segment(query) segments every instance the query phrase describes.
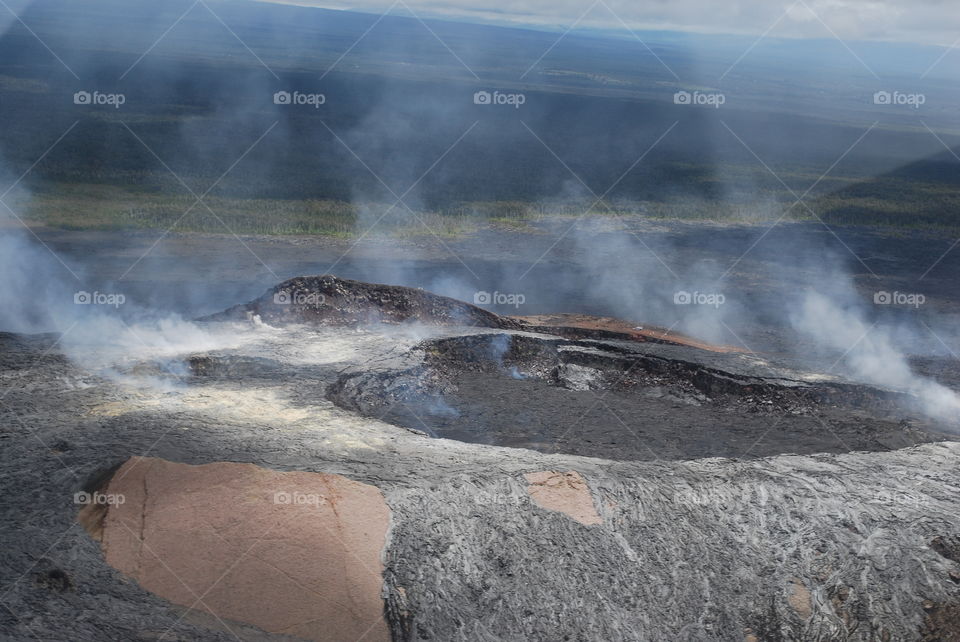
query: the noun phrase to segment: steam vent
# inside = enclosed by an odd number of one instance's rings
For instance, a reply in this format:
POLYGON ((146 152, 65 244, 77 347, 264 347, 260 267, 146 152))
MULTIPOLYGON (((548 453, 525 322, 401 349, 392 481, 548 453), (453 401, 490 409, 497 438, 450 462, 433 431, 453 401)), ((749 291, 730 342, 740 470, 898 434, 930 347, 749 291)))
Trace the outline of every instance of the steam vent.
POLYGON ((576 0, 0 0, 0 642, 960 642, 960 0, 576 0))
MULTIPOLYGON (((29 411, 47 450, 11 441, 27 483, 68 491, 73 503, 35 528, 59 529, 72 556, 39 555, 17 589, 34 598, 107 609, 111 618, 72 620, 78 639, 127 639, 131 621, 151 639, 332 640, 957 640, 960 629, 960 544, 954 510, 960 478, 960 448, 947 425, 918 413, 914 393, 805 370, 783 358, 705 342, 666 329, 581 314, 506 316, 422 290, 323 276, 285 280, 255 299, 194 322, 203 339, 172 358, 168 348, 116 364, 107 379, 60 355, 54 335, 0 335, 4 376, 20 376, 58 402, 45 404, 16 390, 3 403, 29 411), (78 478, 50 473, 60 460, 74 467, 78 478)), ((16 538, 6 554, 31 545, 16 538)))

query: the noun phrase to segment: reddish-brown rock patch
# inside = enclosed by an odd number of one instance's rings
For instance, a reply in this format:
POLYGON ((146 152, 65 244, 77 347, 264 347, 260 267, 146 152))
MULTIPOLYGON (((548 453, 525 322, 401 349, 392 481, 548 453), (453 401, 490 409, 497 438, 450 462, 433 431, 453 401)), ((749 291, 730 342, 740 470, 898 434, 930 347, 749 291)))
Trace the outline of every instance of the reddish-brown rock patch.
POLYGON ((528 325, 525 329, 557 335, 572 339, 584 339, 588 338, 629 340, 687 346, 715 352, 742 352, 742 349, 733 346, 712 344, 661 327, 648 325, 642 326, 621 319, 569 313, 544 315, 520 316, 512 318, 528 325))
POLYGON ((789 583, 789 593, 787 597, 788 602, 801 618, 805 620, 810 618, 813 612, 811 593, 804 583, 798 578, 792 578, 789 583))
POLYGON ((596 510, 591 493, 586 481, 578 472, 572 471, 567 472, 545 471, 524 474, 528 484, 528 492, 535 503, 545 509, 560 512, 585 525, 593 525, 602 523, 602 519, 596 510))
POLYGON ((252 624, 266 631, 313 640, 389 640, 389 634, 383 615, 381 557, 389 521, 389 510, 378 488, 332 474, 272 471, 249 464, 221 463, 193 466, 151 458, 131 458, 117 472, 103 492, 124 498, 123 503, 110 505, 102 522, 102 545, 107 562, 150 591, 174 603, 208 612, 219 618, 252 624))

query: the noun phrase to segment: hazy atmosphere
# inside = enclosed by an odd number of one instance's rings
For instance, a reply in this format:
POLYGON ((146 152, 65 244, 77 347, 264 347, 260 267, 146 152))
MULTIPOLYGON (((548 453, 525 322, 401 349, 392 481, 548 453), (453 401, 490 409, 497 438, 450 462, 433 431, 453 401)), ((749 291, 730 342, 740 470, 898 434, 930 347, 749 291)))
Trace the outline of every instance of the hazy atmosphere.
POLYGON ((960 17, 950 12, 948 4, 940 0, 801 0, 778 2, 763 0, 742 0, 726 3, 692 0, 644 3, 616 0, 578 3, 572 0, 488 3, 462 2, 399 1, 361 0, 346 3, 303 0, 284 3, 381 14, 395 11, 421 14, 426 17, 443 17, 503 24, 552 27, 566 30, 580 28, 608 29, 614 37, 631 37, 630 30, 647 29, 797 38, 826 38, 831 36, 853 40, 904 41, 919 44, 939 44, 948 47, 956 43, 960 17))
POLYGON ((15 640, 676 640, 785 641, 960 640, 960 280, 960 15, 946 1, 828 0, 709 2, 358 2, 0 0, 0 456, 6 549, 0 561, 0 638, 15 640))

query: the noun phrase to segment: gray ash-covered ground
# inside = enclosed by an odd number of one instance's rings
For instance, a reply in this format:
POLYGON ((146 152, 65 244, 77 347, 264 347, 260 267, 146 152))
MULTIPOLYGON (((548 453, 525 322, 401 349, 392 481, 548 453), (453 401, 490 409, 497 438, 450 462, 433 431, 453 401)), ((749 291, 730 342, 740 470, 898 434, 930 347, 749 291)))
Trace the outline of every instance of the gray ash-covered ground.
POLYGON ((432 435, 475 443, 528 448, 548 453, 565 453, 625 460, 692 459, 707 457, 763 457, 777 454, 892 450, 926 442, 956 438, 949 425, 939 425, 910 410, 910 396, 829 377, 812 378, 746 354, 712 353, 689 347, 625 342, 575 341, 527 334, 488 334, 442 339, 421 345, 425 355, 423 368, 348 372, 327 391, 333 401, 373 417, 432 435))
POLYGON ((562 390, 533 380, 514 380, 508 375, 464 373, 450 381, 457 390, 435 399, 415 400, 393 406, 379 415, 379 419, 442 437, 475 443, 527 448, 549 453, 564 453, 623 460, 694 459, 709 457, 764 457, 778 454, 893 450, 925 442, 943 440, 946 436, 924 431, 905 422, 891 421, 835 408, 794 410, 795 402, 785 394, 780 405, 757 409, 748 397, 742 407, 735 403, 726 407, 708 401, 704 403, 679 398, 659 389, 632 394, 612 393, 602 396, 591 392, 562 390))
MULTIPOLYGON (((792 336, 762 316, 734 329, 754 351, 714 352, 685 345, 548 335, 521 330, 403 323, 365 327, 264 324, 263 318, 201 324, 214 340, 208 347, 135 351, 109 370, 73 351, 57 335, 0 335, 0 478, 3 488, 0 570, 0 639, 284 640, 291 638, 161 598, 110 564, 88 523, 80 524, 76 492, 99 489, 125 461, 144 456, 182 464, 249 463, 265 470, 331 474, 377 488, 390 512, 390 535, 383 548, 383 617, 394 641, 662 640, 795 641, 953 640, 960 634, 959 510, 960 444, 895 391, 879 390, 805 355, 792 336), (591 509, 587 520, 536 498, 538 479, 569 479, 583 480, 566 488, 591 509), (437 405, 432 430, 457 439, 431 438, 413 416, 394 415, 405 403, 423 419, 425 406, 437 405), (482 441, 494 422, 498 446, 482 441), (567 436, 549 432, 556 426, 576 424, 567 436), (643 437, 629 436, 613 413, 643 437)), ((64 257, 89 256, 90 291, 120 289, 135 299, 200 317, 252 299, 289 276, 324 272, 347 248, 335 240, 245 239, 276 276, 254 258, 238 262, 236 239, 176 237, 120 284, 112 283, 153 241, 90 232, 68 238, 40 231, 64 257)), ((730 264, 765 230, 659 225, 635 230, 678 271, 703 253, 730 264)), ((604 272, 577 265, 577 250, 563 242, 530 276, 549 277, 558 290, 524 309, 496 312, 529 316, 567 311, 617 316, 586 283, 604 272)), ((451 245, 478 273, 481 288, 492 291, 526 268, 556 238, 487 233, 451 245)), ((461 268, 441 248, 427 247, 392 280, 401 250, 361 247, 342 272, 347 276, 426 287, 461 268)), ((893 272, 922 274, 934 244, 928 239, 888 239, 864 231, 841 230, 844 240, 887 280, 893 272)), ((782 258, 761 244, 732 272, 726 295, 776 300, 791 286, 773 279, 767 265, 782 258)), ((207 566, 212 558, 171 519, 162 494, 143 504, 147 522, 200 557, 176 560, 187 568, 207 566)), ((952 254, 926 281, 932 308, 951 315, 960 307, 952 254)), ((209 513, 227 521, 250 497, 224 486, 215 503, 197 505, 183 515, 202 524, 209 513)), ((933 350, 912 358, 917 370, 957 389, 957 369, 933 350)), ((640 252, 617 269, 665 278, 655 257, 640 252)), ((265 604, 289 605, 285 597, 251 580, 265 604)), ((792 226, 786 240, 820 233, 809 226, 792 226)), ((857 274, 864 296, 878 286, 873 284, 873 276, 857 274)), ((233 572, 231 563, 210 568, 213 578, 233 572)))
MULTIPOLYGON (((763 640, 946 640, 957 631, 955 612, 960 600, 956 490, 960 485, 960 443, 945 442, 885 452, 672 461, 619 461, 435 439, 342 409, 323 398, 350 373, 383 374, 437 372, 459 345, 477 346, 477 329, 448 328, 426 338, 403 330, 210 325, 237 341, 236 346, 181 355, 188 371, 168 389, 137 378, 112 380, 62 358, 53 337, 0 336, 0 375, 8 389, 0 405, 0 424, 6 427, 0 476, 4 480, 1 630, 5 639, 167 640, 291 640, 242 623, 168 603, 107 564, 99 543, 79 523, 75 492, 98 489, 124 461, 143 455, 181 463, 248 462, 269 470, 324 472, 378 487, 390 511, 392 527, 384 553, 384 616, 393 640, 714 640, 743 642, 746 630, 763 640), (577 471, 600 522, 588 525, 532 502, 529 475, 543 471, 577 471)), ((228 519, 236 505, 250 500, 224 487, 216 504, 197 507, 197 519, 213 511, 228 519)), ((144 354, 131 371, 160 376, 165 362, 144 354)), ((163 495, 144 506, 149 524, 165 519, 163 495)), ((527 363, 531 378, 548 372, 547 350, 527 363)), ((232 559, 210 569, 214 578, 234 572, 232 559)), ((684 348, 642 343, 643 348, 676 353, 684 348)), ((465 377, 508 377, 478 368, 465 377)), ((582 398, 601 391, 553 389, 582 398)), ((285 600, 257 586, 265 601, 285 600)), ((178 538, 175 519, 165 531, 178 538)), ((503 386, 528 383, 510 378, 503 386)), ((180 568, 185 560, 163 560, 180 568)))

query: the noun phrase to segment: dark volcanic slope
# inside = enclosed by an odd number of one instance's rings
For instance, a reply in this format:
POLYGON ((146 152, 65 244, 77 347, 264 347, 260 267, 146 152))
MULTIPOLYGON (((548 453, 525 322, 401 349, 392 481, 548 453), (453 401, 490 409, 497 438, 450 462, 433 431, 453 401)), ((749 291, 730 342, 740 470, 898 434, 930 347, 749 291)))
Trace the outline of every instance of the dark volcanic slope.
POLYGON ((246 318, 250 315, 258 315, 263 321, 273 324, 308 323, 323 325, 352 325, 374 323, 396 324, 406 322, 416 322, 432 325, 455 325, 502 329, 520 329, 521 323, 458 300, 438 295, 416 288, 368 283, 341 278, 331 275, 295 277, 271 288, 260 297, 250 303, 234 306, 223 312, 199 319, 203 321, 219 321, 246 318))
POLYGON ((562 336, 569 339, 605 339, 692 346, 710 351, 727 352, 737 350, 726 346, 716 346, 657 327, 639 328, 628 322, 613 318, 566 314, 528 317, 512 317, 497 314, 459 300, 410 287, 369 283, 327 275, 292 278, 269 289, 257 299, 199 319, 205 321, 241 320, 255 314, 269 324, 281 325, 299 323, 332 326, 350 326, 379 323, 389 324, 408 323, 476 327, 507 330, 521 330, 562 336))
POLYGON ((531 379, 515 380, 508 374, 463 372, 450 379, 452 391, 443 397, 411 400, 371 414, 393 424, 464 442, 527 448, 546 453, 567 453, 618 460, 685 460, 709 457, 754 458, 788 453, 803 454, 893 450, 944 439, 943 435, 926 432, 905 422, 880 419, 846 409, 805 404, 786 392, 765 407, 754 398, 740 401, 679 396, 665 387, 603 394, 584 390, 569 390, 531 379))
POLYGON ((547 453, 565 453, 619 460, 670 460, 712 457, 753 458, 787 453, 802 454, 892 450, 950 438, 940 427, 911 412, 911 396, 838 379, 805 380, 800 374, 751 357, 702 351, 691 347, 607 341, 581 341, 516 334, 485 333, 481 335, 445 338, 421 343, 424 360, 418 367, 402 362, 395 370, 382 364, 343 373, 327 392, 329 399, 347 409, 438 437, 485 444, 527 448, 547 453))

